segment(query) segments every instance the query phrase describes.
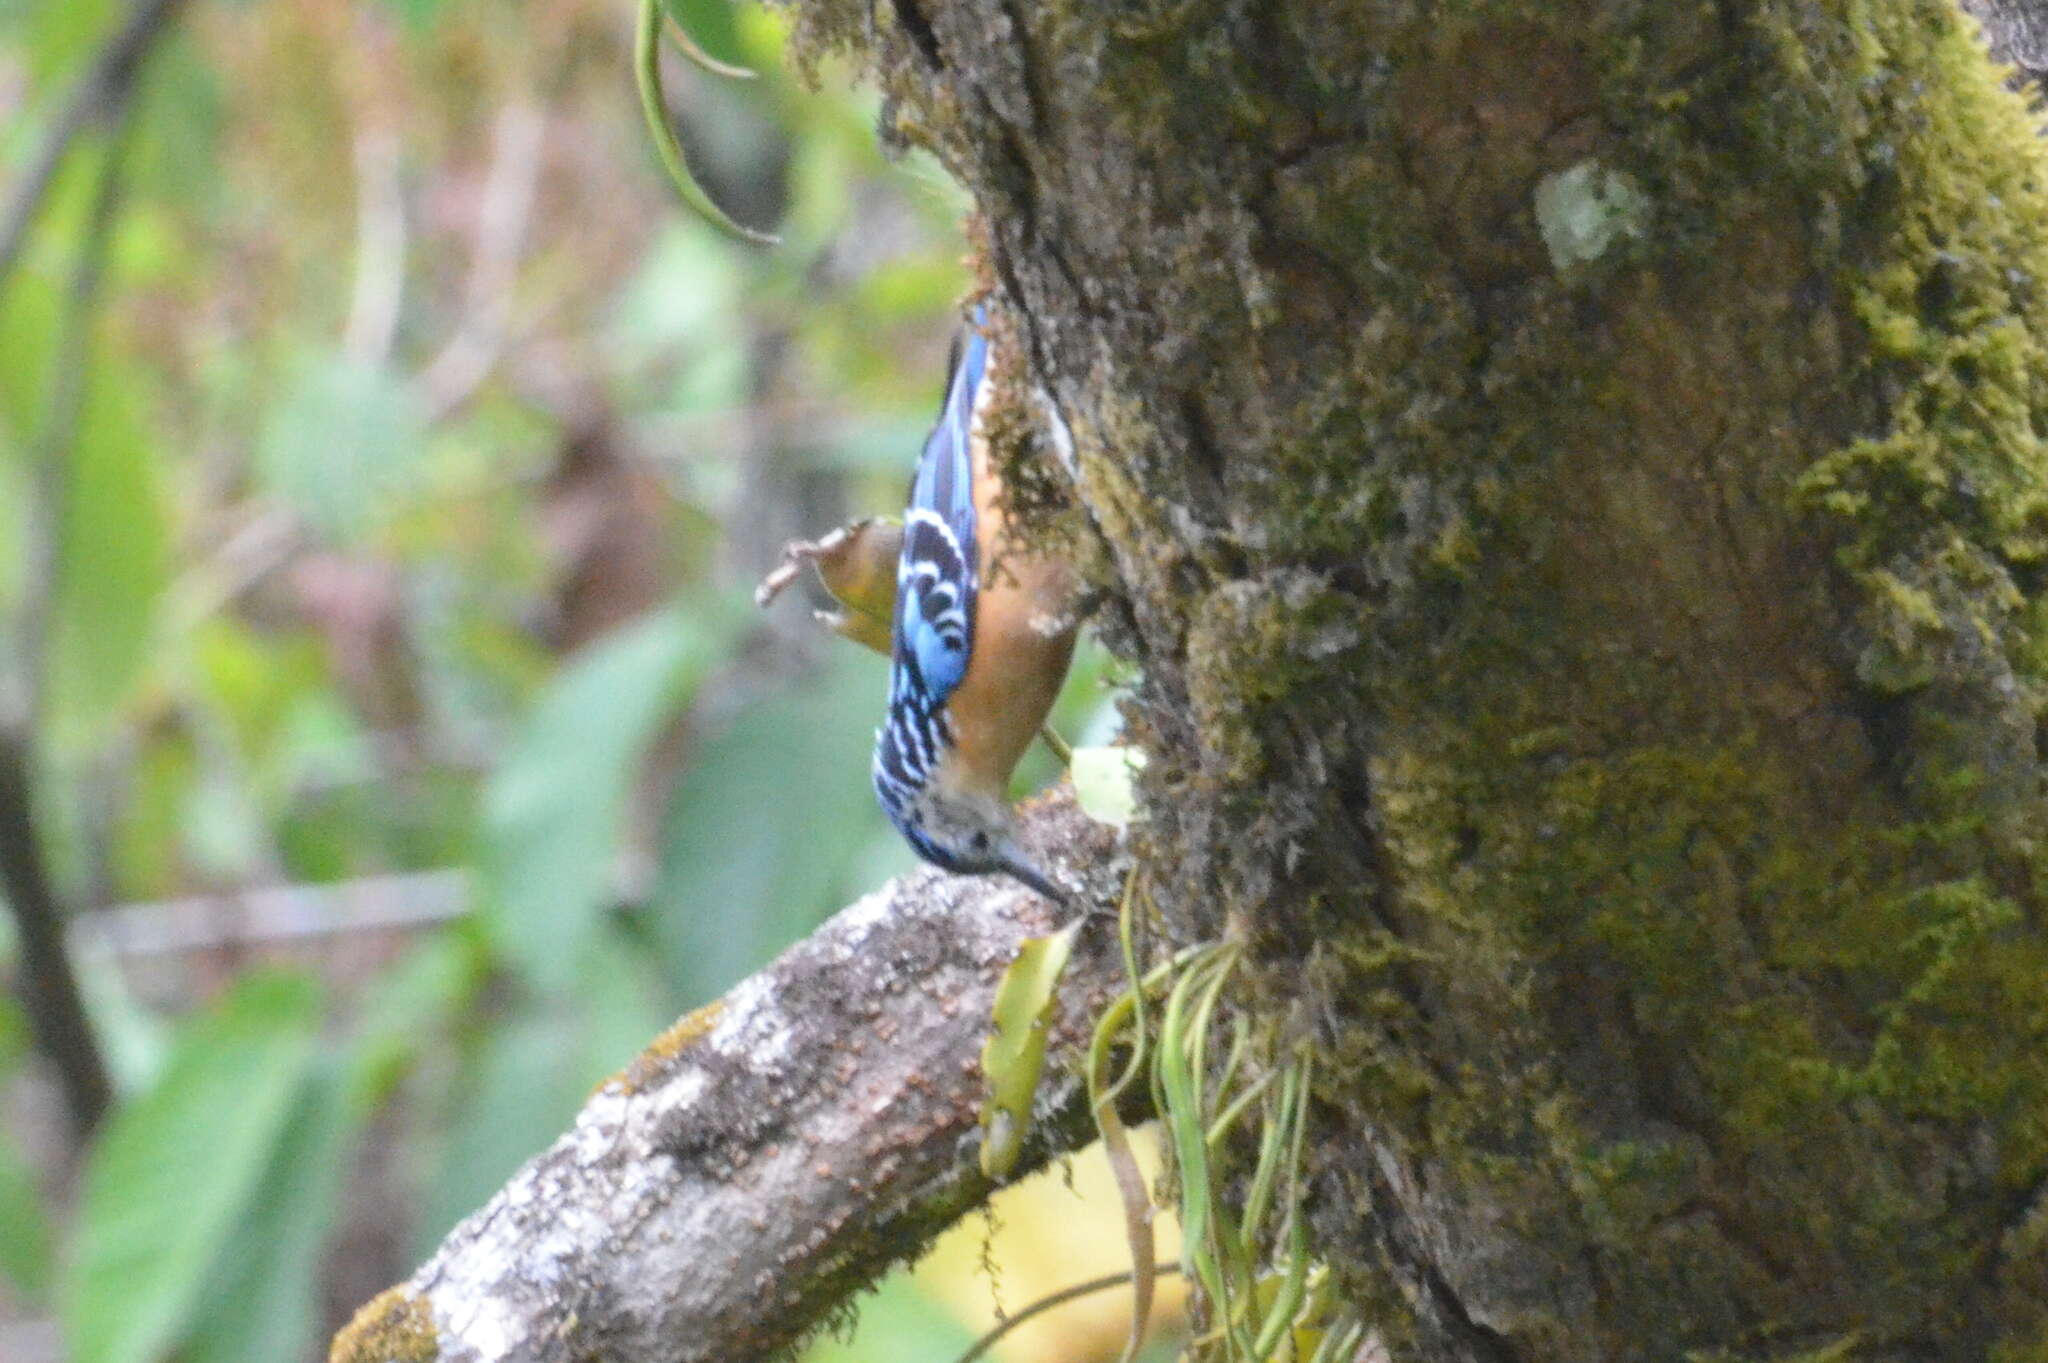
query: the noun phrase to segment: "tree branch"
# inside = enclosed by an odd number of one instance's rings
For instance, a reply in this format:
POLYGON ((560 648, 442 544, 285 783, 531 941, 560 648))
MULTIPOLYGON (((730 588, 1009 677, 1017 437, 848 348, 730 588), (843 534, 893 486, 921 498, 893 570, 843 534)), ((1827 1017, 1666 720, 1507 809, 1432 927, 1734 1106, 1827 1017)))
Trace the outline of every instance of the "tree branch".
POLYGON ((125 23, 104 45, 87 73, 79 80, 0 210, 0 284, 4 284, 16 263, 28 231, 45 200, 55 174, 75 139, 91 124, 119 116, 146 53, 182 7, 186 0, 138 0, 125 23))
POLYGON ((123 195, 127 138, 133 124, 133 84, 125 81, 115 87, 103 112, 114 128, 73 272, 55 355, 46 411, 31 459, 35 490, 29 525, 31 544, 15 653, 23 697, 18 715, 0 710, 0 885, 21 936, 24 998, 35 1039, 59 1074, 71 1127, 81 1143, 93 1131, 111 1102, 112 1090, 106 1066, 84 1005, 65 937, 66 914, 46 866, 34 808, 35 736, 46 693, 48 618, 55 592, 69 486, 70 458, 87 393, 93 328, 108 247, 123 195))
MULTIPOLYGON (((978 1059, 997 982, 1020 941, 1057 926, 1048 904, 1007 879, 965 879, 924 871, 903 878, 857 902, 720 1001, 685 1018, 594 1094, 569 1132, 517 1174, 489 1204, 458 1227, 411 1280, 373 1300, 335 1340, 332 1362, 616 1359, 640 1363, 757 1359, 785 1350, 845 1308, 849 1298, 993 1191, 977 1167, 982 1076, 978 1059)), ((1086 933, 1063 980, 1048 1073, 1026 1159, 1032 1166, 1085 1142, 1084 1094, 1072 1069, 1094 1013, 1124 985, 1120 959, 1107 931, 1086 933)), ((1042 801, 1024 821, 1031 852, 1068 859, 1099 901, 1113 890, 1112 837, 1064 800, 1042 801)))
POLYGON ((0 725, 0 882, 17 923, 21 958, 21 990, 37 1046, 57 1068, 73 1130, 81 1140, 90 1133, 111 1102, 111 1084, 85 1009, 64 940, 64 916, 40 854, 31 797, 29 752, 22 733, 0 725))

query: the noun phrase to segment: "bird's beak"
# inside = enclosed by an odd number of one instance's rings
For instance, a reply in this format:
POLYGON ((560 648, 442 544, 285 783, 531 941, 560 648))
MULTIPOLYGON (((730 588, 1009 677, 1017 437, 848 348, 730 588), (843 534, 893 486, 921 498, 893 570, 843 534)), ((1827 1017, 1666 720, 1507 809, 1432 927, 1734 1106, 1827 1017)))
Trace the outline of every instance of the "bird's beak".
POLYGON ((1031 861, 1013 847, 1007 845, 1002 852, 1000 869, 1042 896, 1063 907, 1069 905, 1072 899, 1071 892, 1060 886, 1031 861))

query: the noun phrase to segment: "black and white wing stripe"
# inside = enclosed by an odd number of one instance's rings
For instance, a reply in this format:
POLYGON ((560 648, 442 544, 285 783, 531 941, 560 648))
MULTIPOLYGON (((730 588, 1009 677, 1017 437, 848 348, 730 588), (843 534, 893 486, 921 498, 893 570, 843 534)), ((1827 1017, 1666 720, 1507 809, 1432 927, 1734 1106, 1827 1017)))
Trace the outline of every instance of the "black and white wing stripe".
POLYGON ((987 363, 988 342, 979 330, 985 314, 978 308, 955 358, 940 416, 924 447, 911 492, 898 571, 888 713, 877 740, 873 780, 884 808, 927 859, 940 859, 910 823, 913 797, 933 776, 953 738, 944 703, 964 678, 972 652, 978 575, 972 434, 976 402, 987 363))
MULTIPOLYGON (((925 445, 911 493, 899 566, 893 641, 892 701, 904 691, 915 691, 935 708, 960 684, 971 656, 978 575, 972 434, 975 406, 987 361, 987 339, 971 326, 952 373, 941 416, 925 445)), ((983 321, 978 308, 973 323, 983 321)))

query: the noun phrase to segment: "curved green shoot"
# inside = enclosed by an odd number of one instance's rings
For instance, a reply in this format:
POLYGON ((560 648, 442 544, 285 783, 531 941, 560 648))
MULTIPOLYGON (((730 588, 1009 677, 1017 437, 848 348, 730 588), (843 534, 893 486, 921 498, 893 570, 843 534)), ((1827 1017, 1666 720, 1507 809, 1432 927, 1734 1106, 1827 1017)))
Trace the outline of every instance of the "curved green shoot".
POLYGON ((639 21, 636 32, 634 63, 643 116, 667 172, 686 205, 707 223, 737 240, 766 245, 779 244, 779 237, 743 226, 726 214, 697 183, 668 119, 662 92, 659 60, 662 13, 661 0, 640 0, 639 21))

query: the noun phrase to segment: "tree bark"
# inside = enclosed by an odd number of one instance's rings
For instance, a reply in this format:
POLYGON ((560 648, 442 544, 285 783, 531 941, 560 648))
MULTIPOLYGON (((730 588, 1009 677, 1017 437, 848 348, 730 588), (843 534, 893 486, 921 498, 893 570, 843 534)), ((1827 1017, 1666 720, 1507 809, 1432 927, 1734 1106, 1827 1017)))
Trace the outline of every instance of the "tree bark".
MULTIPOLYGON (((1039 520, 1091 552, 1112 645, 1143 666, 1131 727, 1150 753, 1141 855, 1181 938, 1246 933, 1260 969, 1235 1003, 1317 1043, 1316 1248, 1404 1358, 2016 1358, 2048 1351, 2048 943, 2043 940, 2043 566, 2048 550, 2048 203, 2033 122, 1945 0, 1521 0, 1445 5, 1273 0, 1030 6, 999 0, 802 0, 798 48, 860 53, 887 91, 893 134, 933 148, 979 200, 989 275, 1078 457, 1078 514, 1039 520)), ((1011 474, 1027 488, 1039 456, 1023 441, 1011 474)))
POLYGON ((1962 8, 1979 22, 1995 59, 2016 66, 2026 79, 2038 83, 2048 70, 2048 7, 2039 0, 1961 0, 1962 8))

